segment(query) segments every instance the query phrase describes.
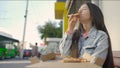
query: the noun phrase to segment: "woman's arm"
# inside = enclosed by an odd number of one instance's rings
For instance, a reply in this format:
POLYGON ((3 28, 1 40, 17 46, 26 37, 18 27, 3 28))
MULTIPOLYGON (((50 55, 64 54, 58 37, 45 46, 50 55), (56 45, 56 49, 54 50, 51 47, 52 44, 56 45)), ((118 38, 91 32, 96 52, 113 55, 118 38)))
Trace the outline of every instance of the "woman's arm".
POLYGON ((72 34, 69 34, 65 33, 65 35, 61 42, 60 42, 59 46, 60 52, 63 57, 65 56, 69 56, 70 54, 70 48, 72 41, 72 34))
POLYGON ((102 66, 104 63, 106 59, 108 53, 108 49, 109 45, 108 42, 108 38, 107 34, 103 34, 103 36, 102 34, 96 44, 97 45, 96 49, 95 49, 93 54, 91 55, 87 53, 84 54, 83 57, 84 58, 88 60, 92 63, 102 66))
POLYGON ((60 51, 63 57, 64 56, 69 56, 70 54, 70 48, 72 41, 72 37, 74 29, 74 28, 76 24, 79 19, 76 15, 72 14, 73 15, 70 15, 68 22, 68 28, 64 38, 63 39, 60 43, 60 51))
POLYGON ((99 42, 97 43, 97 47, 92 55, 92 56, 97 58, 94 58, 93 60, 91 60, 91 63, 95 63, 99 65, 103 65, 106 59, 108 53, 108 47, 110 46, 108 45, 108 36, 106 34, 101 37, 99 40, 99 42), (98 64, 98 61, 100 64, 98 64), (99 61, 98 60, 99 60, 99 61), (100 61, 100 62, 99 61, 100 61))

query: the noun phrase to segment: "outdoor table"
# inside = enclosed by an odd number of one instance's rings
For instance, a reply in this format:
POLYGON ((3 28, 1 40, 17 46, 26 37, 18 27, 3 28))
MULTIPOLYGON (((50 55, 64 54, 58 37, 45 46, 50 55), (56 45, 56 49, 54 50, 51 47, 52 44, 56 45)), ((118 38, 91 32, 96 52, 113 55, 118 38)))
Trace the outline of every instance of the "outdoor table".
POLYGON ((97 65, 93 64, 92 64, 88 62, 74 63, 65 63, 60 61, 62 60, 59 59, 57 60, 51 60, 43 62, 42 61, 38 63, 26 66, 24 67, 27 68, 103 68, 97 65))

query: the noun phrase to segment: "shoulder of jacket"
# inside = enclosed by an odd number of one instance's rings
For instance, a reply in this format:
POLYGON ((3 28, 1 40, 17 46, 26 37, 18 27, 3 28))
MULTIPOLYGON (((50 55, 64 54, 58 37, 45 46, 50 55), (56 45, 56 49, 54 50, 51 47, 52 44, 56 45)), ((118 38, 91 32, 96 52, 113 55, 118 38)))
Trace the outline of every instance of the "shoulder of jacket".
POLYGON ((107 33, 101 30, 98 30, 98 34, 101 36, 106 37, 108 37, 107 33))

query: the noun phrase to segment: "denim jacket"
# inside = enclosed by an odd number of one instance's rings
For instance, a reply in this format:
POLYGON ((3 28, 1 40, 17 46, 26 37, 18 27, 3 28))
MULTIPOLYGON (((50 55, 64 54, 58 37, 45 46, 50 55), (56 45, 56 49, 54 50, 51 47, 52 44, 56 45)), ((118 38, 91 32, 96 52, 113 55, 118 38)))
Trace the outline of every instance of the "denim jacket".
MULTIPOLYGON (((79 57, 80 57, 84 56, 82 55, 86 53, 90 54, 90 56, 95 57, 102 59, 103 59, 102 65, 103 64, 106 58, 108 51, 108 45, 109 47, 108 42, 108 37, 106 33, 103 31, 95 29, 97 28, 92 27, 89 32, 87 38, 87 39, 82 38, 84 37, 80 37, 79 44, 79 49, 80 53, 79 57), (81 43, 81 47, 80 45, 81 43)), ((68 34, 66 33, 64 37, 60 43, 60 48, 59 46, 62 57, 63 56, 69 56, 70 52, 70 48, 72 41, 72 35, 74 34, 68 34)), ((94 63, 95 61, 95 59, 91 60, 90 62, 94 63)))

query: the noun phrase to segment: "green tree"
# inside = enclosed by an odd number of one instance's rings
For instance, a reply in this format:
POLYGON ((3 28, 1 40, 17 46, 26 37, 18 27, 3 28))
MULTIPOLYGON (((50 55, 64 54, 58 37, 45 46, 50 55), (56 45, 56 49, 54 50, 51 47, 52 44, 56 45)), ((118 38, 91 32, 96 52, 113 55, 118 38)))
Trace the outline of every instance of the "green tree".
POLYGON ((59 25, 60 26, 56 28, 56 37, 61 38, 62 38, 63 25, 62 21, 60 21, 59 25))
POLYGON ((45 25, 41 26, 38 26, 38 30, 41 35, 41 39, 45 39, 44 40, 46 43, 46 38, 49 37, 54 37, 61 38, 62 36, 62 21, 60 22, 59 23, 58 27, 56 22, 48 21, 47 21, 45 25))

